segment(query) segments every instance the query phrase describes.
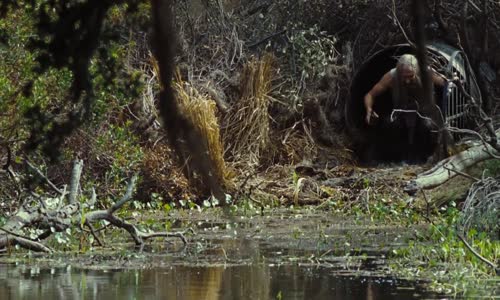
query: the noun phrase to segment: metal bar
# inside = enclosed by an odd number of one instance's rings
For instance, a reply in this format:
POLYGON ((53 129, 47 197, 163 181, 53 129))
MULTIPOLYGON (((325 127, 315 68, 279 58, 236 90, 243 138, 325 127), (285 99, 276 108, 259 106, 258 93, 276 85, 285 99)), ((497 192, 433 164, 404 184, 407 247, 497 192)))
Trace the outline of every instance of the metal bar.
POLYGON ((452 93, 453 93, 453 87, 450 87, 450 90, 448 94, 448 99, 446 99, 446 116, 449 120, 450 118, 450 127, 451 125, 451 116, 452 118, 451 111, 451 101, 450 101, 452 93))
POLYGON ((464 109, 463 104, 464 104, 463 102, 464 98, 463 95, 460 95, 460 115, 459 124, 459 128, 463 128, 463 107, 464 109))
MULTIPOLYGON (((456 99, 457 93, 455 88, 453 93, 452 100, 452 115, 455 116, 456 116, 457 112, 456 108, 457 102, 456 104, 456 99)), ((454 122, 453 126, 456 127, 457 121, 456 123, 456 118, 454 118, 454 122)))

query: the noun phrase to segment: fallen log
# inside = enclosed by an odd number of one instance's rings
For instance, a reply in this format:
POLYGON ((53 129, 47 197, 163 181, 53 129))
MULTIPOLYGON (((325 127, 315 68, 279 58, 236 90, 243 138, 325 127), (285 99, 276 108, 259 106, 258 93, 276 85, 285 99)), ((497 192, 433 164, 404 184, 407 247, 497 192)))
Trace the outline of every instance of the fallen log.
MULTIPOLYGON (((92 190, 92 196, 89 201, 81 203, 78 198, 78 194, 83 161, 77 160, 74 165, 71 180, 69 194, 66 198, 66 191, 58 188, 45 177, 45 180, 51 188, 60 194, 50 206, 48 202, 49 197, 45 198, 35 194, 24 203, 13 216, 9 218, 4 226, 0 228, 0 251, 16 245, 37 252, 51 252, 53 251, 41 242, 56 232, 62 232, 71 227, 83 230, 83 226, 87 226, 101 247, 103 244, 92 225, 102 220, 106 220, 112 225, 125 230, 130 234, 136 245, 143 246, 148 239, 159 237, 175 237, 181 239, 183 243, 187 243, 184 234, 192 229, 180 232, 143 232, 135 225, 130 223, 114 214, 126 204, 131 201, 135 186, 137 175, 132 178, 123 197, 105 210, 90 210, 96 201, 96 193, 92 190), (24 229, 35 228, 43 232, 36 238, 29 238, 24 235, 24 229)), ((40 176, 45 176, 40 172, 36 172, 40 176)), ((37 169, 32 165, 31 168, 37 169)))
MULTIPOLYGON (((418 175, 416 179, 410 181, 406 184, 405 191, 409 193, 413 193, 423 189, 432 189, 446 182, 450 179, 458 175, 464 175, 466 174, 465 170, 475 165, 480 162, 488 159, 497 158, 500 156, 500 152, 490 145, 483 142, 455 155, 443 160, 427 171, 418 175)), ((499 136, 500 131, 497 131, 497 136, 499 136)))

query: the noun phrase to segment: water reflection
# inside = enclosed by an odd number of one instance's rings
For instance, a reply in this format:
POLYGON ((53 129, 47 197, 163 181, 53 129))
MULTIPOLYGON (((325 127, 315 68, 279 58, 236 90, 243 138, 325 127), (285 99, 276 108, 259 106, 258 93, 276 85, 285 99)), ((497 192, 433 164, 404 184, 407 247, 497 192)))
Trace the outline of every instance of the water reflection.
POLYGON ((304 267, 296 265, 274 266, 266 264, 252 264, 241 266, 189 266, 181 265, 163 269, 123 270, 94 270, 69 268, 49 269, 9 265, 0 265, 0 299, 139 299, 181 299, 192 300, 207 299, 276 299, 279 294, 285 299, 405 299, 429 298, 433 295, 420 295, 416 293, 414 283, 384 279, 342 276, 330 268, 304 267))

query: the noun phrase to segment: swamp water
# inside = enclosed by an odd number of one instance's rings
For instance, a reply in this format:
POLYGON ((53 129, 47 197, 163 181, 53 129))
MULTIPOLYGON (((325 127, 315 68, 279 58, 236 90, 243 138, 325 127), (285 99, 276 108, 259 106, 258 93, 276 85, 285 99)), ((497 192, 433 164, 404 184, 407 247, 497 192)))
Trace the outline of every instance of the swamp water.
POLYGON ((128 250, 95 249, 84 254, 71 254, 35 255, 19 260, 12 258, 0 260, 0 300, 15 299, 184 299, 188 300, 211 299, 441 299, 444 297, 427 292, 423 284, 391 277, 386 266, 385 254, 389 251, 402 246, 405 232, 409 229, 384 226, 373 226, 345 220, 332 221, 330 215, 313 213, 293 214, 282 214, 262 217, 242 218, 235 222, 221 222, 220 216, 214 216, 210 221, 205 214, 199 216, 179 217, 172 222, 172 228, 194 228, 197 234, 188 237, 189 243, 185 246, 177 240, 167 243, 158 241, 142 249, 135 249, 129 244, 114 244, 114 249, 128 250))
POLYGON ((422 293, 421 289, 416 283, 387 278, 339 275, 325 267, 302 267, 297 265, 279 266, 258 265, 244 266, 175 266, 165 269, 122 270, 118 269, 106 270, 90 270, 70 268, 49 269, 25 268, 5 265, 0 267, 0 299, 172 299, 196 300, 201 299, 355 299, 424 299, 437 298, 436 295, 422 293))

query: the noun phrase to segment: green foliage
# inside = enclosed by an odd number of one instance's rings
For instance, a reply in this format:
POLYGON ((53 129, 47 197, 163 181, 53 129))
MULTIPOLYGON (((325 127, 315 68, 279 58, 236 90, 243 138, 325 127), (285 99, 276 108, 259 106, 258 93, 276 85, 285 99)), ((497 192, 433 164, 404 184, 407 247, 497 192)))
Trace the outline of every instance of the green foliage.
MULTIPOLYGON (((85 153, 89 156, 87 160, 87 169, 92 175, 87 185, 90 187, 96 187, 101 194, 108 194, 108 191, 118 191, 123 194, 127 183, 134 172, 138 172, 144 155, 143 150, 138 142, 138 138, 130 129, 130 121, 123 124, 110 124, 100 128, 95 139, 95 143, 91 145, 90 153, 85 153)), ((71 153, 67 155, 71 157, 75 155, 71 153)), ((82 150, 80 149, 75 149, 70 152, 82 150)))
POLYGON ((496 177, 500 176, 500 160, 498 159, 492 159, 484 162, 485 176, 486 177, 496 177))
POLYGON ((48 123, 40 124, 41 119, 32 119, 33 124, 25 120, 23 116, 30 113, 34 108, 42 109, 55 116, 59 113, 68 96, 68 90, 72 81, 71 73, 66 69, 56 70, 50 68, 44 76, 39 76, 34 70, 37 66, 36 60, 37 52, 29 50, 27 46, 35 30, 30 13, 15 11, 0 20, 0 32, 7 37, 0 45, 0 53, 2 57, 0 61, 0 110, 8 117, 0 119, 0 128, 9 128, 10 132, 6 139, 10 136, 16 136, 22 138, 27 138, 27 131, 29 126, 36 126, 50 128, 48 123))
POLYGON ((294 188, 296 186, 297 186, 299 178, 299 174, 298 176, 297 172, 293 171, 292 176, 292 180, 294 188))
POLYGON ((278 300, 282 300, 283 298, 282 291, 281 290, 277 293, 276 298, 278 300))
POLYGON ((354 216, 361 219, 367 217, 372 221, 381 221, 393 224, 400 224, 409 225, 418 223, 424 221, 424 219, 418 211, 411 207, 408 203, 393 195, 387 194, 379 194, 375 192, 369 187, 374 184, 368 179, 364 178, 362 182, 364 190, 358 199, 358 201, 351 200, 347 202, 338 197, 333 196, 325 202, 330 210, 334 212, 354 216), (368 202, 366 198, 369 194, 368 202))
POLYGON ((93 78, 93 85, 95 89, 95 103, 93 111, 93 118, 95 122, 100 122, 104 121, 111 111, 119 109, 127 105, 140 98, 142 92, 144 87, 142 72, 133 68, 133 62, 129 52, 136 47, 134 39, 126 42, 126 43, 110 40, 98 48, 96 57, 91 61, 90 72, 93 78))
POLYGON ((0 18, 0 110, 2 114, 0 121, 0 142, 15 140, 10 146, 18 163, 22 162, 24 156, 37 157, 40 152, 25 152, 30 149, 38 149, 50 152, 50 157, 63 159, 62 167, 77 156, 85 159, 85 170, 92 174, 86 186, 96 186, 100 194, 107 195, 109 190, 119 191, 123 183, 128 180, 132 172, 137 171, 144 155, 137 137, 131 130, 132 125, 128 119, 116 120, 129 104, 139 99, 143 89, 142 73, 130 54, 139 49, 133 33, 144 28, 149 21, 149 1, 126 1, 122 4, 109 7, 102 23, 101 34, 94 37, 88 36, 84 27, 94 28, 84 16, 89 10, 97 11, 106 7, 92 8, 92 1, 78 1, 74 2, 37 0, 32 2, 19 1, 0 18), (74 135, 74 129, 79 126, 83 133, 74 135), (67 21, 67 32, 60 26, 67 21), (72 11, 74 19, 67 19, 72 11), (60 150, 65 156, 58 156, 60 150))
MULTIPOLYGON (((391 250, 391 271, 402 277, 407 277, 413 280, 418 279, 432 280, 432 288, 440 292, 464 294, 469 295, 480 295, 485 292, 484 282, 495 276, 495 271, 477 258, 464 244, 458 237, 456 227, 462 214, 453 201, 444 207, 431 209, 423 214, 404 201, 396 199, 392 196, 373 193, 370 187, 371 183, 365 180, 361 183, 365 191, 371 191, 369 201, 362 193, 355 203, 346 203, 342 200, 334 197, 326 203, 331 210, 337 213, 353 215, 360 220, 364 220, 368 217, 377 224, 381 221, 387 224, 394 224, 410 226, 431 222, 426 229, 415 229, 415 238, 408 241, 407 246, 391 250)), ((491 261, 498 263, 500 256, 500 241, 492 239, 487 233, 470 230, 465 238, 481 255, 491 261)))
MULTIPOLYGON (((470 251, 466 247, 458 237, 455 227, 460 213, 454 204, 441 209, 439 215, 430 226, 428 232, 418 232, 415 240, 409 241, 408 246, 392 252, 396 262, 392 269, 396 272, 412 278, 417 274, 426 278, 432 278, 434 289, 442 292, 466 294, 484 290, 482 283, 484 279, 495 276, 495 271, 481 261, 470 251)), ((500 257, 500 242, 489 239, 488 235, 471 230, 466 238, 472 246, 477 251, 484 257, 492 261, 498 261, 500 257)))
POLYGON ((22 138, 28 139, 27 149, 42 149, 50 158, 57 158, 61 146, 72 132, 85 122, 98 119, 110 112, 106 104, 113 98, 122 104, 129 103, 141 94, 141 75, 132 68, 123 68, 127 65, 129 43, 125 41, 133 28, 142 29, 149 20, 146 13, 149 9, 148 1, 130 0, 116 3, 104 1, 54 1, 38 0, 14 3, 2 3, 3 14, 0 20, 0 35, 2 59, 0 63, 0 108, 12 113, 9 123, 19 123, 24 120, 24 129, 17 130, 25 133, 22 138), (10 4, 10 10, 5 8, 10 4))
POLYGON ((293 30, 291 35, 289 37, 290 45, 282 49, 283 52, 292 51, 296 52, 297 61, 297 65, 302 75, 302 77, 308 80, 316 80, 325 75, 328 65, 336 63, 337 52, 336 52, 335 47, 336 39, 332 35, 328 35, 325 31, 320 31, 317 25, 306 30, 293 30))

